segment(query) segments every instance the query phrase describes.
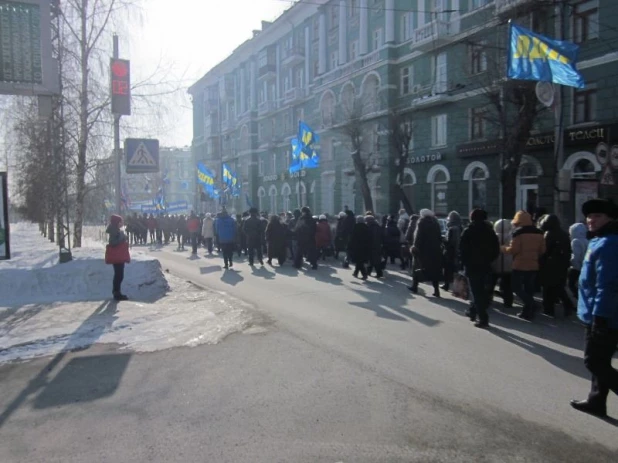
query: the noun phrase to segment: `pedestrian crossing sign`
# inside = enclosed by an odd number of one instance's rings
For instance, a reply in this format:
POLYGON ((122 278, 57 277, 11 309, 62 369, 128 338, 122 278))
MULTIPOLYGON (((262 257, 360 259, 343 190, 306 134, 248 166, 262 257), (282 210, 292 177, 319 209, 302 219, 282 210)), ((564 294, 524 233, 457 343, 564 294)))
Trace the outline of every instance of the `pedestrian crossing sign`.
POLYGON ((126 173, 130 174, 137 173, 146 173, 159 172, 159 141, 155 139, 125 139, 126 173))

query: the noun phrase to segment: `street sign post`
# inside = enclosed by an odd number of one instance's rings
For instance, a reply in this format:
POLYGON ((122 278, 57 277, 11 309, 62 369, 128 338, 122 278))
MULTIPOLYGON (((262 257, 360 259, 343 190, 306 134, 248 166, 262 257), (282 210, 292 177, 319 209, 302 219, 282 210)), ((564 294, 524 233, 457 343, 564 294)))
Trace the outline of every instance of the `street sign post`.
POLYGON ((0 172, 0 260, 6 260, 10 259, 10 237, 9 228, 8 205, 8 197, 7 176, 7 172, 0 172))
POLYGON ((155 139, 133 139, 129 138, 125 140, 124 150, 126 161, 126 174, 143 173, 148 173, 159 172, 159 141, 155 139))

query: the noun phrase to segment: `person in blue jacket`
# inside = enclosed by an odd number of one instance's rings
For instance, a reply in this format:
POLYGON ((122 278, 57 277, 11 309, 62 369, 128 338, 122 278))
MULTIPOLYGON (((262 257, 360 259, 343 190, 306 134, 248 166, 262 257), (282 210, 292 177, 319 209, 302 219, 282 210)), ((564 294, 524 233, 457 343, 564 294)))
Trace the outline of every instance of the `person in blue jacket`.
POLYGON ((579 281, 578 318, 586 325, 586 342, 584 354, 584 363, 592 375, 591 392, 586 400, 571 400, 571 406, 576 409, 600 417, 607 417, 606 402, 610 390, 618 395, 618 371, 612 367, 612 357, 618 346, 618 220, 618 207, 613 202, 603 199, 592 199, 583 204, 582 211, 586 219, 590 241, 584 259, 579 281))
POLYGON ((227 269, 233 266, 233 256, 236 243, 236 237, 237 229, 236 220, 230 216, 224 207, 214 222, 215 230, 218 237, 218 242, 222 250, 224 262, 224 268, 227 269))

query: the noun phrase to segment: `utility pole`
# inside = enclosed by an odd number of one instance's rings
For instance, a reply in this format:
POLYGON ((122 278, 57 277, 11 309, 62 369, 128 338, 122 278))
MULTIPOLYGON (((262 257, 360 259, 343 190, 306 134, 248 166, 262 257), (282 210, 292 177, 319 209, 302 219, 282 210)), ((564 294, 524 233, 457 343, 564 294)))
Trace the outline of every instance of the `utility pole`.
MULTIPOLYGON (((114 148, 115 176, 115 209, 117 214, 121 214, 122 201, 121 180, 121 164, 120 141, 120 114, 113 114, 114 120, 113 124, 114 148)), ((119 59, 119 44, 118 37, 115 33, 113 36, 113 59, 119 59)))
MULTIPOLYGON (((568 195, 570 176, 566 179, 562 168, 564 161, 563 136, 563 121, 564 117, 563 104, 563 86, 559 84, 555 84, 554 101, 554 160, 556 172, 554 178, 554 212, 560 219, 563 224, 566 218, 564 213, 563 202, 569 200, 568 195)), ((557 1, 555 7, 557 40, 563 40, 565 33, 564 10, 562 1, 557 1)))

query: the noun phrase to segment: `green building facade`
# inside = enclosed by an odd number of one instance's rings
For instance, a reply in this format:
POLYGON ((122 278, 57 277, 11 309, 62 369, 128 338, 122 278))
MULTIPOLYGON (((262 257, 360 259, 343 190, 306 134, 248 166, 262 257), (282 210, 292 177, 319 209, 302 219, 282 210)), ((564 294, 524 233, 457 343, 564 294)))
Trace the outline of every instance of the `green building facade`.
MULTIPOLYGON (((618 142, 618 107, 615 103, 618 56, 614 45, 618 39, 618 30, 611 25, 618 15, 618 4, 611 0, 593 0, 553 4, 531 0, 318 0, 310 3, 298 2, 272 23, 263 22, 261 29, 191 87, 194 119, 193 157, 220 174, 222 161, 229 164, 242 181, 242 197, 227 199, 228 210, 245 211, 249 202, 268 212, 283 212, 306 204, 316 213, 337 213, 346 205, 357 213, 365 210, 352 162, 352 146, 344 128, 358 109, 362 110, 362 155, 368 167, 368 182, 376 213, 390 213, 400 208, 399 199, 389 193, 396 177, 391 160, 394 154, 389 143, 389 110, 411 115, 414 136, 402 186, 414 210, 430 208, 442 216, 453 209, 465 214, 474 207, 485 207, 493 218, 501 215, 501 138, 506 128, 492 114, 492 99, 505 85, 508 19, 541 33, 580 43, 579 67, 587 83, 585 90, 562 87, 562 111, 555 111, 556 105, 539 113, 525 147, 517 180, 517 209, 554 208, 554 200, 559 198, 563 214, 570 222, 579 219, 577 208, 590 195, 617 196, 616 187, 608 184, 618 179, 610 162, 613 144, 618 142), (288 169, 291 157, 290 139, 296 135, 299 119, 308 123, 320 136, 321 167, 290 175, 288 169), (562 154, 555 155, 555 128, 560 112, 562 119, 562 154)), ((201 210, 213 210, 219 205, 210 200, 196 206, 201 210)))

